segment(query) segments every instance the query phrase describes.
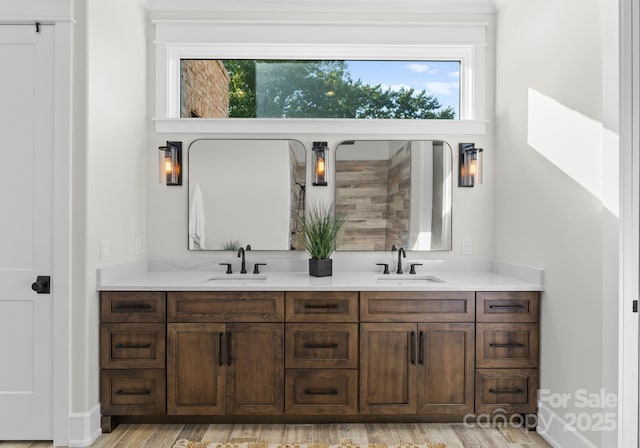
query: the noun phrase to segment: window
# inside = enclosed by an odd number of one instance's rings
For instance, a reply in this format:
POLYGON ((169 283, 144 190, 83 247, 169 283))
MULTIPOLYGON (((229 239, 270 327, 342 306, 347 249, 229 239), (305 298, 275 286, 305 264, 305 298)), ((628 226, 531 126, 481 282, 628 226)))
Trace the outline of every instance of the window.
POLYGON ((185 118, 303 118, 322 119, 327 118, 348 119, 459 119, 460 97, 459 93, 460 61, 407 61, 321 60, 317 61, 295 60, 255 60, 181 59, 180 64, 180 117, 185 118))
POLYGON ((155 128, 157 132, 240 133, 270 134, 279 133, 309 133, 426 134, 482 134, 486 133, 485 112, 485 81, 486 23, 331 23, 268 21, 173 21, 157 20, 155 24, 156 67, 155 128), (223 73, 237 74, 236 66, 243 63, 255 68, 256 74, 249 82, 251 92, 239 89, 219 73, 222 90, 226 84, 229 90, 216 100, 216 112, 193 106, 187 99, 189 86, 183 84, 185 65, 209 64, 223 73), (287 72, 306 71, 309 76, 293 81, 288 78, 273 96, 274 78, 265 77, 269 71, 287 72), (421 80, 422 85, 414 78, 420 70, 428 74, 436 69, 441 74, 450 74, 450 79, 421 80), (327 79, 315 78, 310 74, 326 65, 327 79), (330 80, 332 69, 348 69, 348 74, 330 80), (368 91, 369 95, 353 95, 359 80, 360 92, 368 91), (302 83, 314 81, 315 88, 303 88, 302 83), (406 74, 405 80, 394 78, 393 72, 406 74), (248 94, 245 104, 240 103, 239 96, 248 94), (382 74, 386 77, 369 78, 370 73, 382 74))

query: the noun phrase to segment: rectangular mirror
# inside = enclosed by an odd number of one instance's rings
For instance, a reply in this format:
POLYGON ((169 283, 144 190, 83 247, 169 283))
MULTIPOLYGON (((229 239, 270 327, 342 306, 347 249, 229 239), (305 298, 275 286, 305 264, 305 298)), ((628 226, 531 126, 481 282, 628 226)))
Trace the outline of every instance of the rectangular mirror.
POLYGON ((306 152, 303 144, 295 140, 198 139, 189 146, 189 218, 188 250, 233 250, 250 245, 252 250, 302 250, 302 246, 297 243, 299 216, 304 213, 306 160, 306 152))
POLYGON ((335 165, 335 196, 337 209, 348 216, 336 250, 361 251, 373 250, 378 251, 390 250, 394 246, 412 250, 434 251, 451 249, 452 150, 448 143, 440 140, 408 141, 377 141, 357 140, 343 142, 336 148, 335 165))

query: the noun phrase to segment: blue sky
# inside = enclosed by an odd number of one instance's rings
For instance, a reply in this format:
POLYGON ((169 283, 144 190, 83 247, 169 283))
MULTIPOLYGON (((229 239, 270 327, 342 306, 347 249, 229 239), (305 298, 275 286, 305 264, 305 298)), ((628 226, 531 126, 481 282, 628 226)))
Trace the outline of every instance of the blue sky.
POLYGON ((420 91, 425 90, 430 94, 436 96, 444 107, 450 106, 456 111, 456 118, 459 118, 459 76, 460 64, 456 61, 347 61, 353 81, 359 79, 368 84, 374 85, 381 84, 396 90, 403 86, 420 91))

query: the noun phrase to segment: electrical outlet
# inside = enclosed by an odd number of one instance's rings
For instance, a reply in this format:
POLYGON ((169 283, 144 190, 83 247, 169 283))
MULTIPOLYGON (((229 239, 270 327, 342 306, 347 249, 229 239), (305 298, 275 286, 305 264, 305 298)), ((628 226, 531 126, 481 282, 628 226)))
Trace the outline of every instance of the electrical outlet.
POLYGON ((467 255, 471 255, 473 252, 473 246, 472 239, 470 238, 463 238, 462 241, 462 254, 467 255))
POLYGON ((105 262, 110 260, 110 244, 109 240, 101 240, 100 245, 100 260, 101 262, 105 262))

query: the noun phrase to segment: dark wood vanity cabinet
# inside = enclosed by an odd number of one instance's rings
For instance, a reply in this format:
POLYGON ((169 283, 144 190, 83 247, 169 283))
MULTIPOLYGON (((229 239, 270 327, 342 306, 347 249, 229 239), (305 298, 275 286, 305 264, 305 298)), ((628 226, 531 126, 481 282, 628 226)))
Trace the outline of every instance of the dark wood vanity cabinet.
POLYGON ((192 293, 168 293, 167 410, 168 415, 276 415, 284 413, 284 322, 270 322, 284 319, 284 293, 257 293, 202 292, 192 293))
POLYGON ((165 292, 121 292, 101 292, 100 358, 101 368, 100 386, 102 423, 103 431, 108 432, 112 429, 112 416, 125 415, 160 415, 165 413, 165 385, 166 381, 165 362, 166 325, 165 320, 165 292))
POLYGON ((361 292, 361 313, 366 319, 382 321, 360 323, 360 411, 364 414, 382 415, 387 414, 463 414, 473 411, 474 401, 473 387, 475 346, 474 315, 474 293, 390 292, 361 292))
POLYGON ((508 413, 535 413, 538 382, 539 333, 538 320, 539 297, 537 292, 323 291, 249 292, 245 291, 147 292, 101 292, 101 396, 104 431, 112 429, 111 417, 128 416, 163 416, 164 421, 172 421, 170 416, 210 416, 229 421, 245 416, 258 416, 278 422, 300 421, 312 416, 347 421, 368 421, 391 418, 395 421, 460 421, 465 414, 490 412, 501 409, 508 413))
POLYGON ((358 333, 358 292, 286 292, 286 316, 285 407, 287 415, 355 415, 358 411, 357 403, 358 333))
POLYGON ((539 345, 539 294, 535 292, 477 292, 476 299, 477 324, 476 329, 476 360, 475 409, 476 413, 489 413, 499 410, 509 413, 536 413, 537 404, 539 345))

